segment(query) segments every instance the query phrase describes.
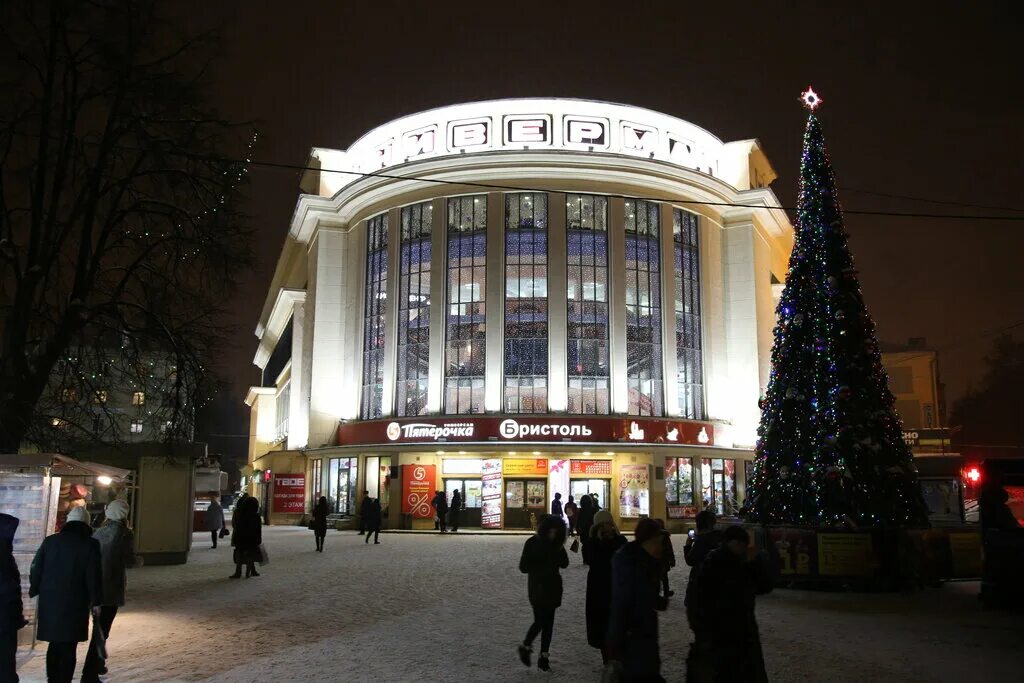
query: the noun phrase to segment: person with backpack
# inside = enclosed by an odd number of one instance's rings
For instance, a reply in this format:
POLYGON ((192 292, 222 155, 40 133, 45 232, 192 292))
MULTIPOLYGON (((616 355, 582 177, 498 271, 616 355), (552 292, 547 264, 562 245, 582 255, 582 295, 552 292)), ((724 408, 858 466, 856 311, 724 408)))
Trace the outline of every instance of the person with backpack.
POLYGON ((562 519, 546 514, 538 523, 536 533, 525 542, 519 564, 520 571, 528 576, 528 597, 533 613, 533 620, 522 643, 518 647, 519 660, 527 667, 531 666, 532 645, 537 636, 541 635, 541 650, 537 663, 538 670, 550 671, 549 651, 552 639, 555 613, 562 603, 563 589, 560 570, 569 567, 569 559, 565 547, 566 529, 562 519))

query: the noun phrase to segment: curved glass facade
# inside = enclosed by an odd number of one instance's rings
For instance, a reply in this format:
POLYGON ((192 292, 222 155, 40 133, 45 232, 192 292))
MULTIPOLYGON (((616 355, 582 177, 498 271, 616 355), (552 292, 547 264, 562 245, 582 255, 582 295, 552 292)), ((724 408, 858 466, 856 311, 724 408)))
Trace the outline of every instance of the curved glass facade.
POLYGON ((434 221, 434 203, 428 201, 394 210, 399 219, 396 244, 388 245, 388 214, 368 218, 362 374, 361 419, 429 414, 548 413, 553 399, 567 414, 665 416, 667 411, 694 420, 705 419, 698 215, 654 202, 626 199, 617 203, 603 195, 510 192, 449 197, 444 200, 445 215, 434 221), (389 248, 398 265, 395 309, 387 306, 389 248), (443 326, 430 330, 431 301, 441 297, 443 326), (385 339, 393 335, 393 375, 385 373, 385 339), (394 385, 393 405, 383 405, 385 375, 394 385), (564 198, 565 210, 551 211, 550 202, 564 198), (488 230, 488 205, 497 215, 488 230), (675 377, 664 377, 674 358, 675 377), (432 269, 434 249, 443 250, 432 269))

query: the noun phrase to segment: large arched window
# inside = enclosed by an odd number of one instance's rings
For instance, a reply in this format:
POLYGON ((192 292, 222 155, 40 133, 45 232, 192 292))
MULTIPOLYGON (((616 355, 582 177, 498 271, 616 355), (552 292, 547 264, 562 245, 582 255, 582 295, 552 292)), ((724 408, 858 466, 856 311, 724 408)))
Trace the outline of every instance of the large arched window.
POLYGON ((608 414, 610 410, 609 387, 608 266, 607 197, 571 194, 566 196, 567 238, 567 368, 568 383, 567 412, 577 414, 608 414))
POLYGON ((373 419, 382 416, 383 375, 384 371, 383 364, 384 350, 388 252, 387 245, 388 221, 387 214, 381 214, 367 220, 367 250, 363 345, 362 401, 360 412, 362 419, 373 419))
POLYGON ((701 329, 701 295, 700 282, 698 216, 675 208, 673 212, 675 329, 677 368, 677 382, 680 416, 691 419, 704 419, 701 329))
POLYGON ((504 406, 507 413, 535 413, 547 411, 548 338, 548 307, 547 294, 548 270, 547 195, 543 193, 518 193, 505 195, 505 300, 504 323, 504 406))
POLYGON ((659 223, 660 206, 654 202, 627 200, 625 204, 625 294, 627 349, 628 414, 659 417, 664 411, 662 354, 659 223))
POLYGON ((398 363, 396 377, 396 411, 398 416, 413 416, 426 414, 429 367, 431 248, 432 202, 425 202, 401 208, 401 228, 399 272, 398 317, 398 363))
POLYGON ((450 198, 447 203, 447 288, 445 360, 445 412, 455 414, 484 413, 484 405, 486 332, 485 319, 486 272, 486 223, 487 195, 450 198))

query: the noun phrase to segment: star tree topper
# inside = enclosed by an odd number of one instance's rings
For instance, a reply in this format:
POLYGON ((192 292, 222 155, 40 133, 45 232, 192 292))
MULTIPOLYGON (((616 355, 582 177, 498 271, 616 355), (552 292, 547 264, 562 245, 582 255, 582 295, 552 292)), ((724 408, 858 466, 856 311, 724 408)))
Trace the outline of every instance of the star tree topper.
POLYGON ((801 93, 800 100, 807 109, 812 112, 824 101, 813 89, 810 85, 809 85, 806 91, 801 93))

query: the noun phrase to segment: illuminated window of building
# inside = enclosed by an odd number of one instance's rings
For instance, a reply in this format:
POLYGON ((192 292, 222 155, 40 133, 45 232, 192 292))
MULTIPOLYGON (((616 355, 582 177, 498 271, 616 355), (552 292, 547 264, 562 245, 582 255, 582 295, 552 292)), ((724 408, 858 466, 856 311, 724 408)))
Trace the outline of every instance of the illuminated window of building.
MULTIPOLYGON (((694 507, 693 470, 693 458, 678 458, 670 457, 666 459, 665 471, 666 493, 666 502, 668 506, 694 507)), ((680 517, 682 514, 675 514, 670 510, 669 517, 680 517)))
POLYGON ((661 327, 660 253, 658 234, 660 206, 654 202, 627 200, 625 204, 625 291, 627 359, 628 413, 632 415, 661 416, 664 408, 661 327))
POLYGON ((105 404, 108 398, 108 394, 106 390, 96 390, 93 394, 93 404, 105 404))
POLYGON ((547 295, 548 271, 547 197, 546 193, 517 193, 505 195, 505 300, 504 323, 504 397, 505 411, 511 413, 534 413, 547 411, 548 332, 548 304, 547 295))
POLYGON ((675 330, 677 367, 677 386, 680 416, 689 419, 704 419, 701 326, 701 294, 700 283, 698 217, 693 214, 677 209, 673 211, 675 330))
POLYGON ((388 221, 387 214, 381 214, 367 220, 367 253, 363 343, 362 397, 360 414, 363 419, 372 419, 382 416, 383 378, 384 371, 383 363, 385 336, 385 324, 388 252, 387 245, 388 221))
POLYGON ((290 402, 290 382, 286 382, 281 388, 278 393, 275 400, 276 433, 276 438, 280 440, 286 437, 289 432, 290 402))
POLYGON ((132 393, 131 404, 134 406, 141 406, 145 405, 145 393, 141 391, 137 391, 132 393))
POLYGON ((133 420, 130 425, 130 432, 133 434, 141 434, 143 431, 143 422, 140 420, 133 420))
POLYGON ((702 506, 713 510, 718 515, 734 516, 738 508, 736 478, 736 460, 719 458, 709 459, 701 459, 702 506))
POLYGON ((447 203, 447 261, 446 286, 447 296, 445 334, 445 412, 455 414, 484 413, 485 355, 486 231, 487 195, 450 198, 447 203))
POLYGON ((61 391, 61 401, 65 403, 72 403, 78 401, 78 391, 74 388, 63 388, 61 391))
POLYGON ((567 373, 568 379, 567 412, 577 414, 608 414, 610 410, 609 389, 608 262, 607 197, 571 194, 566 199, 567 235, 567 373))
POLYGON ((431 252, 432 202, 426 202, 401 208, 401 230, 398 311, 398 364, 396 378, 396 411, 398 416, 413 416, 426 414, 429 363, 431 252))

